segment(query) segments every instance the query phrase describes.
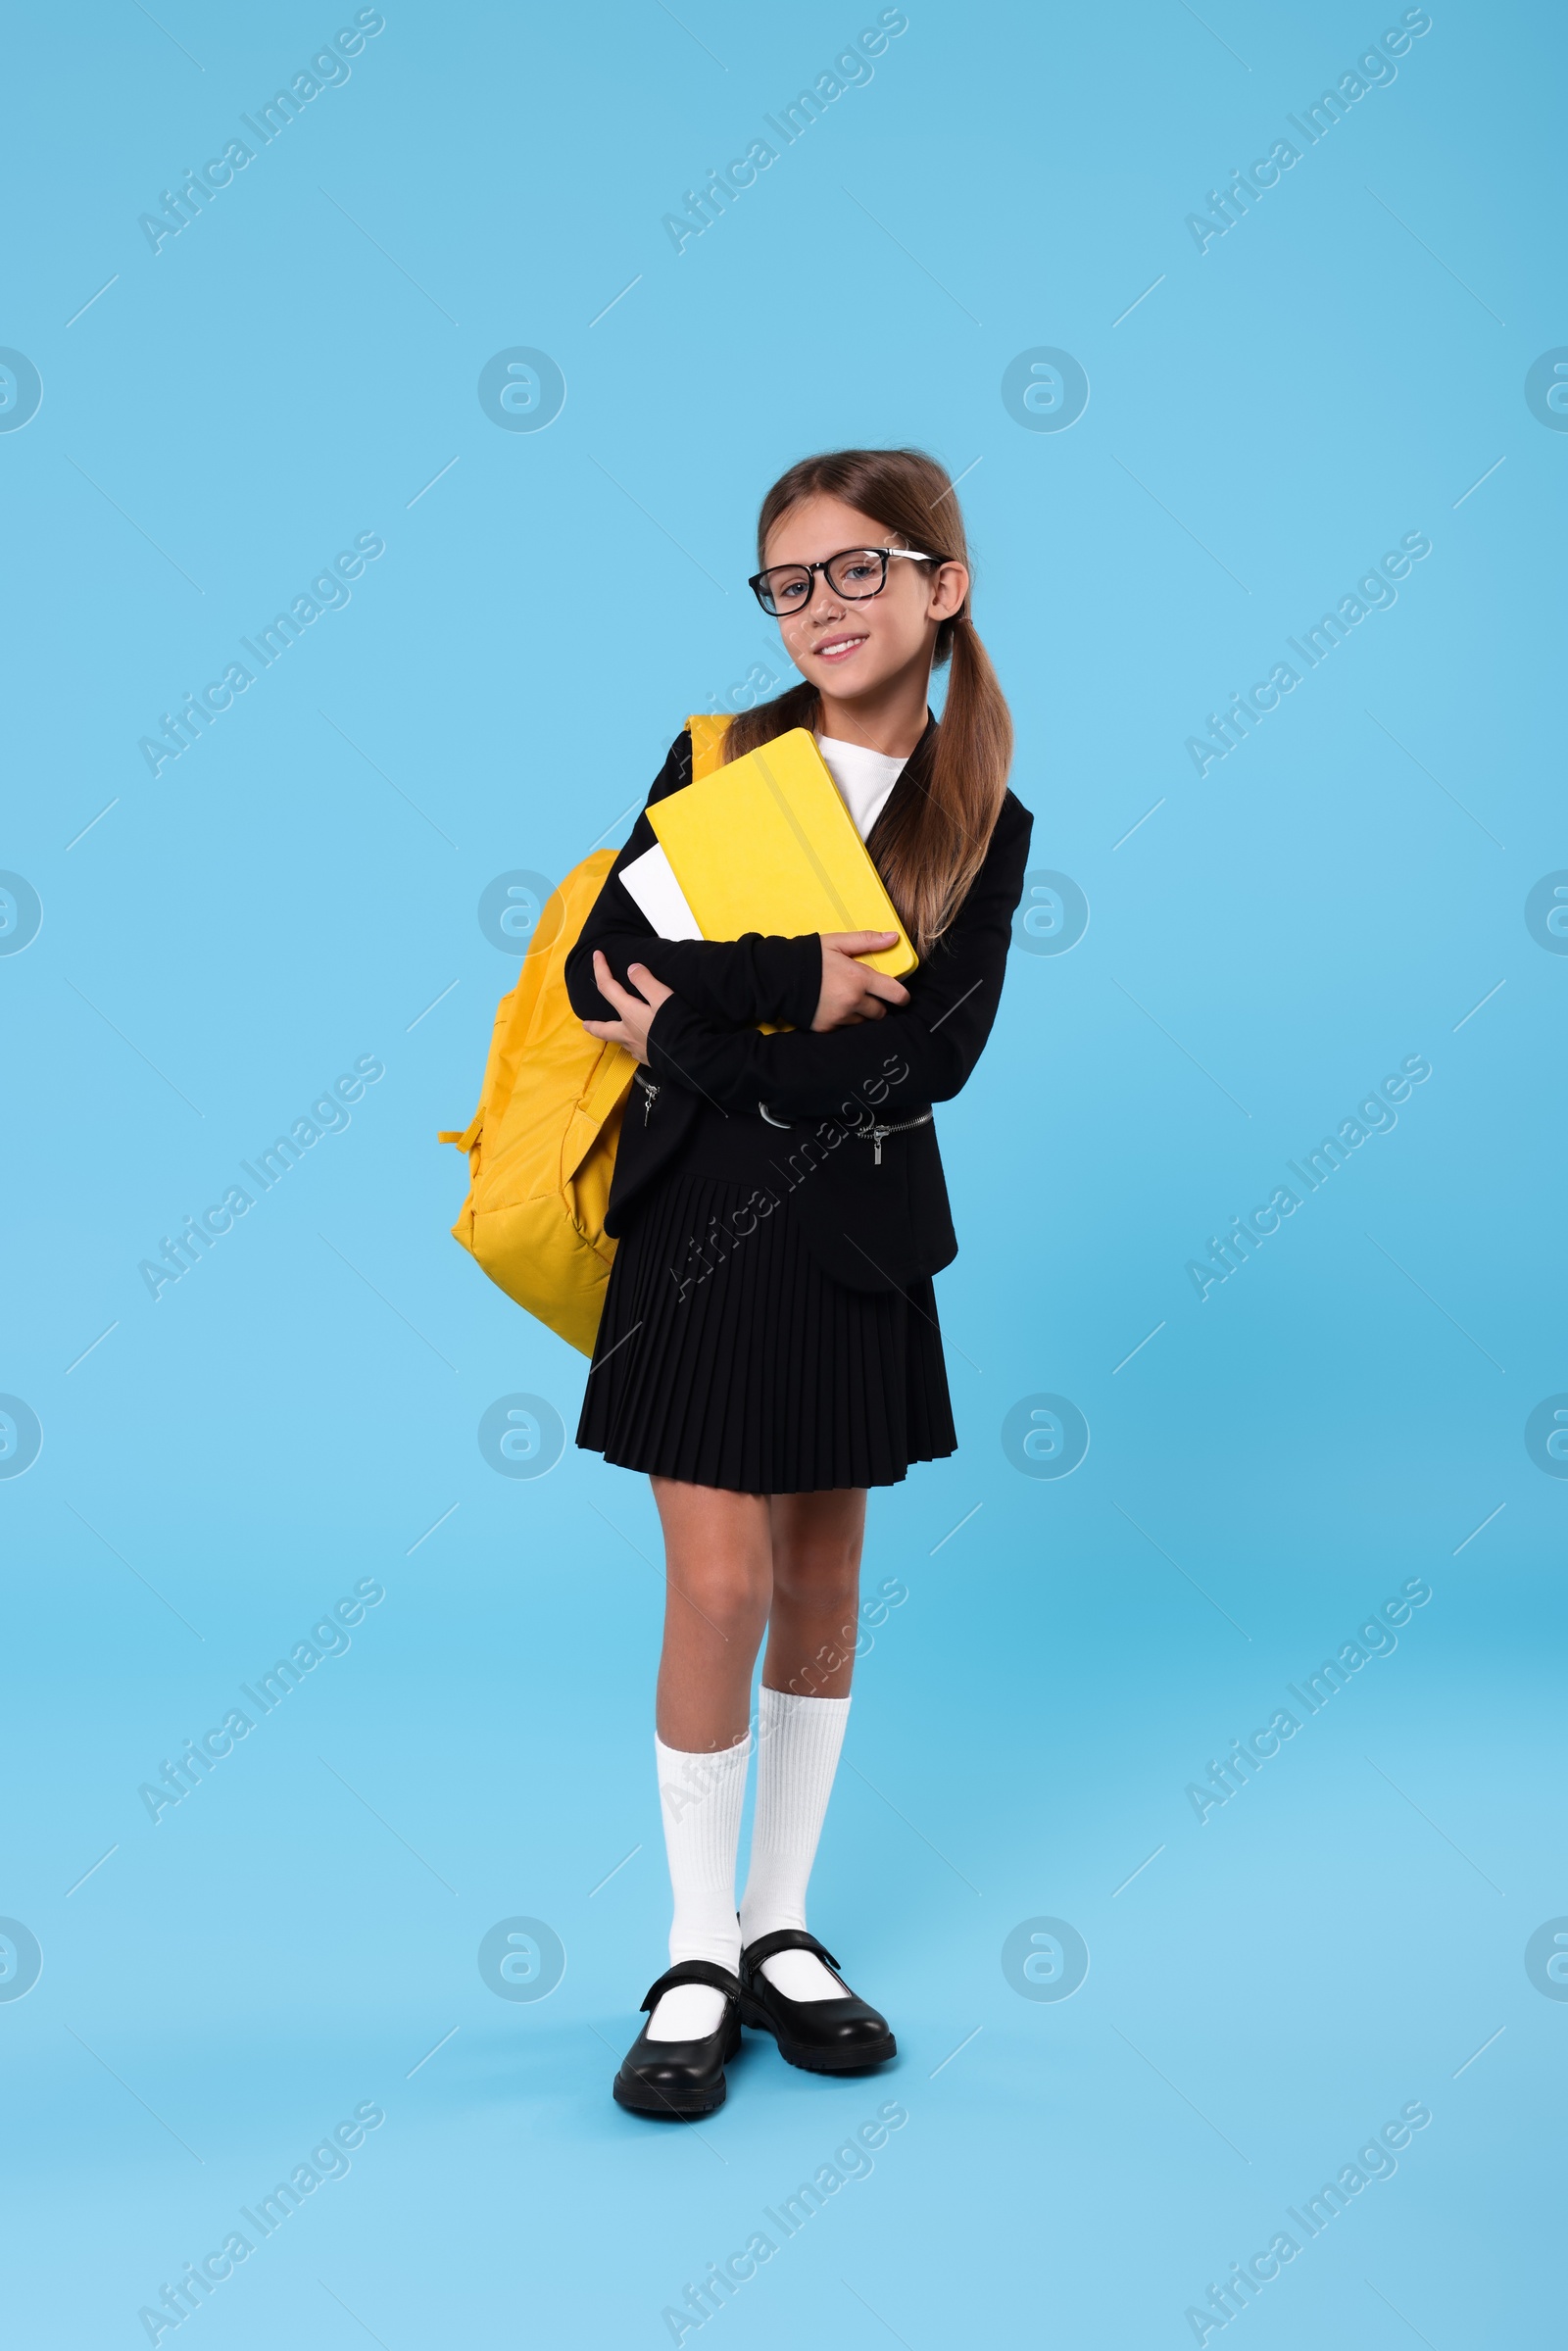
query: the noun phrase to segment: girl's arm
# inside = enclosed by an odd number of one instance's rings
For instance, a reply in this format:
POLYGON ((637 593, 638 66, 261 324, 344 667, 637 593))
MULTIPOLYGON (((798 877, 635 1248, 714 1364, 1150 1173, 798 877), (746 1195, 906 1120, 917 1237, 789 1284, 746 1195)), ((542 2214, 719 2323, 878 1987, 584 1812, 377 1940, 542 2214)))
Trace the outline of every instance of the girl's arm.
POLYGON ((829 1031, 764 1035, 725 1031, 707 1019, 677 993, 661 1004, 647 1033, 647 1059, 652 1074, 696 1090, 724 1109, 755 1111, 761 1101, 782 1116, 856 1118, 904 1105, 921 1106, 955 1098, 966 1082, 989 1036, 1001 996, 1013 915, 1023 889, 1034 817, 1008 793, 984 861, 951 928, 908 981, 909 1003, 881 1018, 829 1031))
POLYGON ((619 878, 626 863, 658 844, 646 808, 691 781, 691 740, 684 730, 673 747, 626 844, 617 856, 564 965, 568 999, 580 1019, 614 1020, 617 1012, 595 985, 593 957, 597 949, 605 953, 614 978, 625 987, 628 962, 642 962, 697 1014, 720 1028, 745 1029, 763 1021, 786 1022, 808 1030, 816 1012, 823 975, 822 950, 817 933, 789 938, 751 932, 737 942, 669 942, 650 933, 648 918, 619 878))

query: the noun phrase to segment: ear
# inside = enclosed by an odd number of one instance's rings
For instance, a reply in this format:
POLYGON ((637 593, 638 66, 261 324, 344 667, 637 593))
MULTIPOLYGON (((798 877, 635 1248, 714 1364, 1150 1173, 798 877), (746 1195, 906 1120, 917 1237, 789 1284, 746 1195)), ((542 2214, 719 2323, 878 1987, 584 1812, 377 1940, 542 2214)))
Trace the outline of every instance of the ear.
POLYGON ((960 610, 969 593, 970 575, 967 566, 956 560, 944 563, 932 571, 927 617, 941 621, 950 619, 960 610))

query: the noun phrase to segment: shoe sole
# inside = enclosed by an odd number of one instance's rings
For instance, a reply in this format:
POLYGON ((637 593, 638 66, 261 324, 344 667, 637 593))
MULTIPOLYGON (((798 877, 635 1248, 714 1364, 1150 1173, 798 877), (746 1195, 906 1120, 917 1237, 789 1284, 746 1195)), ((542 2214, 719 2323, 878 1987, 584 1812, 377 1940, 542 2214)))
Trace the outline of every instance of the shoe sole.
POLYGON ((800 2069, 825 2074, 851 2073, 870 2070, 888 2061, 897 2053, 896 2037, 890 2033, 880 2041, 843 2051, 814 2049, 786 2040, 769 2018, 753 2004, 743 2004, 743 2023, 774 2038, 780 2054, 786 2062, 800 2069))
POLYGON ((727 2085, 721 2082, 715 2093, 670 2093, 656 2091, 638 2083, 623 2087, 618 2076, 612 2083, 612 2098, 624 2109, 667 2120, 695 2120, 713 2113, 726 2101, 727 2085))

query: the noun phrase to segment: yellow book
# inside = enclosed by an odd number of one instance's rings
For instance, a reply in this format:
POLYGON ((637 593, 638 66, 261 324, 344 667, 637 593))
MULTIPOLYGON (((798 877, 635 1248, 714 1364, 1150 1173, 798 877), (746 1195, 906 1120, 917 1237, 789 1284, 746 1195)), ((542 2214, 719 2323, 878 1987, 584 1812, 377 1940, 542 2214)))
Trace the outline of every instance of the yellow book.
POLYGON ((898 946, 858 958, 872 968, 900 978, 917 966, 917 956, 810 732, 798 727, 649 807, 648 817, 705 940, 732 941, 752 931, 794 937, 808 932, 897 931, 898 946))

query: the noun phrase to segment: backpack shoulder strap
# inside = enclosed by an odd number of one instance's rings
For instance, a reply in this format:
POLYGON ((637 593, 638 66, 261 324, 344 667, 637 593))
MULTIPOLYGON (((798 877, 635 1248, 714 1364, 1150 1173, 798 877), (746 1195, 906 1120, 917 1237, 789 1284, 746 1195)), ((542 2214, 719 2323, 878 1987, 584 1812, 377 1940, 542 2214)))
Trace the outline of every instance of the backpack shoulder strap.
POLYGON ((732 721, 729 713, 704 714, 689 715, 687 723, 693 749, 692 781, 702 780, 724 763, 723 741, 732 721))

